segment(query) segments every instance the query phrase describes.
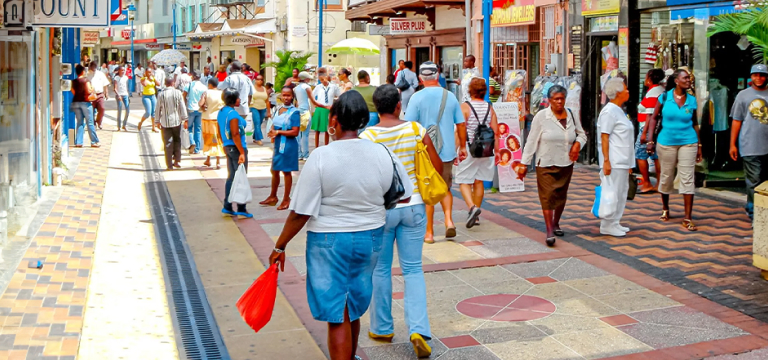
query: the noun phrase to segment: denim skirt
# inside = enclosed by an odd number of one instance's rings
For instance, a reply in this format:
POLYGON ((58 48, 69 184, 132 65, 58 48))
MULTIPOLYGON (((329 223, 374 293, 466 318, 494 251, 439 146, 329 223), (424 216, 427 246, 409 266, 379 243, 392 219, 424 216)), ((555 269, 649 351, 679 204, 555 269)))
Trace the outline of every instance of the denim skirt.
POLYGON ((309 306, 315 320, 332 323, 344 323, 344 308, 347 307, 350 321, 358 320, 368 309, 372 296, 372 275, 382 247, 383 227, 373 230, 354 232, 324 233, 308 232, 306 248, 307 280, 307 294, 309 306))

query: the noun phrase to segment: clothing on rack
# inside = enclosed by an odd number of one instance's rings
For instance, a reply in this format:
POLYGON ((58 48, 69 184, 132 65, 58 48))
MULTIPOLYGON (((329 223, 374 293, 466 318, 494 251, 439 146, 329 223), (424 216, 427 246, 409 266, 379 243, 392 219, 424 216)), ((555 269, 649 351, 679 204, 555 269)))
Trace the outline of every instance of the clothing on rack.
POLYGON ((658 48, 655 44, 651 42, 648 46, 646 50, 645 57, 645 62, 648 64, 655 65, 657 61, 658 55, 658 48))

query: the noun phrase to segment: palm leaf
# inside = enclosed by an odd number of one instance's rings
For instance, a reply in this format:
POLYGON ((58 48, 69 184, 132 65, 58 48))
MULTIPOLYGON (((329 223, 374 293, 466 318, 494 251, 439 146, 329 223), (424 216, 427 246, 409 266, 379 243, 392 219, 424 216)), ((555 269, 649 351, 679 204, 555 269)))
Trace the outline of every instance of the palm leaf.
POLYGON ((312 53, 304 53, 299 51, 289 50, 278 50, 274 53, 278 60, 262 64, 260 68, 274 68, 276 72, 275 79, 275 87, 277 90, 281 89, 287 79, 292 76, 292 71, 294 68, 303 69, 307 63, 309 58, 314 54, 312 53))
POLYGON ((752 51, 755 58, 758 62, 763 63, 768 62, 768 9, 761 7, 759 3, 755 2, 753 7, 747 9, 741 12, 719 15, 715 19, 708 29, 707 36, 712 36, 719 33, 727 32, 731 32, 738 35, 746 36, 753 46, 752 51))

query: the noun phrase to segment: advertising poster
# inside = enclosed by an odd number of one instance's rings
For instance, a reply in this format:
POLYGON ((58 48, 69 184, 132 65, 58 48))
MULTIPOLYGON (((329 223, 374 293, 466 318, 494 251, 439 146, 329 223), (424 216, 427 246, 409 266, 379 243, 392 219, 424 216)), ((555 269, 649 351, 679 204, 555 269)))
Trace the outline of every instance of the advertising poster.
POLYGON ((496 113, 499 126, 500 134, 498 139, 499 143, 499 155, 497 160, 497 164, 499 179, 499 191, 503 193, 506 192, 519 192, 524 191, 524 182, 517 177, 516 169, 520 166, 525 166, 520 164, 522 157, 522 143, 519 119, 518 103, 514 102, 498 102, 493 104, 496 113))

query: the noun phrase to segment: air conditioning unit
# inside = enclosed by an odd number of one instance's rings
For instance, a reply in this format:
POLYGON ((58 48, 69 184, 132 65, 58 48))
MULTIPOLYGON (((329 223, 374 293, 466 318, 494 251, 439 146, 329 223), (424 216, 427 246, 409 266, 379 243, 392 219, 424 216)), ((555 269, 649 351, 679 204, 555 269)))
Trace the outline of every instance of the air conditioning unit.
POLYGON ((366 28, 367 22, 363 21, 352 21, 351 23, 351 27, 350 31, 357 32, 366 32, 366 28))

